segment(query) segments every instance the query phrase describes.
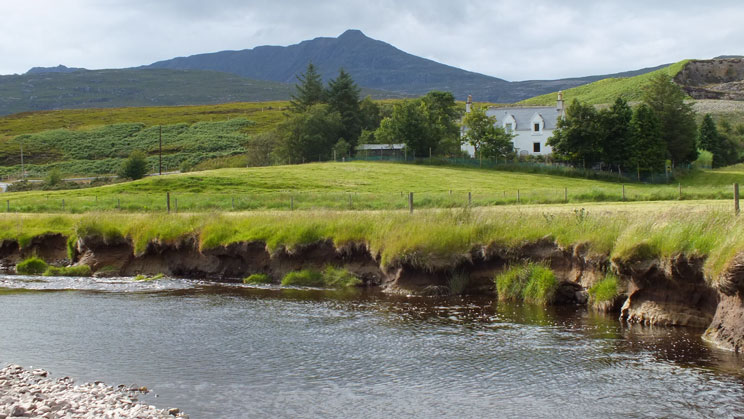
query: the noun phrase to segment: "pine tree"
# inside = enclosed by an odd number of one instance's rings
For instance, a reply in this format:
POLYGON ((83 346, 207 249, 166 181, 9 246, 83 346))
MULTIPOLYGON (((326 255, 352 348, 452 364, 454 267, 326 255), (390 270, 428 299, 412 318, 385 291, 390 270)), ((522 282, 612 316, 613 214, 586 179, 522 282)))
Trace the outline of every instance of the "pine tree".
POLYGON ((611 167, 627 169, 632 165, 631 161, 632 157, 632 143, 630 123, 632 118, 633 113, 625 100, 621 98, 617 98, 611 108, 600 112, 599 117, 603 139, 602 144, 602 161, 611 167))
POLYGON ((296 93, 290 100, 289 109, 291 113, 301 113, 306 111, 313 105, 324 102, 324 92, 322 78, 316 69, 314 65, 310 62, 305 72, 297 76, 298 82, 295 87, 296 93))
POLYGON ((664 170, 666 156, 666 145, 661 135, 661 130, 659 121, 652 109, 647 104, 641 104, 635 110, 630 123, 632 143, 630 161, 639 171, 652 172, 664 170))
POLYGON ((344 126, 343 131, 341 136, 352 146, 352 150, 356 147, 361 130, 362 118, 360 107, 360 89, 355 83, 351 76, 341 68, 337 77, 329 82, 326 94, 327 102, 331 110, 339 113, 344 126))
POLYGON ((553 152, 557 158, 569 161, 582 167, 590 168, 601 159, 602 151, 600 140, 602 136, 598 113, 592 105, 584 105, 575 99, 567 109, 566 117, 559 119, 552 137, 548 139, 547 145, 553 147, 553 152))
POLYGON ((722 139, 710 114, 706 114, 704 117, 700 126, 698 137, 698 145, 701 149, 706 150, 713 154, 712 164, 713 168, 724 166, 725 162, 723 156, 723 148, 722 139))
POLYGON ((692 106, 684 102, 686 96, 680 87, 676 85, 668 74, 661 72, 654 76, 644 90, 643 97, 644 102, 653 110, 659 120, 662 137, 665 141, 668 153, 673 162, 677 164, 685 164, 696 160, 698 154, 696 145, 697 129, 692 106))

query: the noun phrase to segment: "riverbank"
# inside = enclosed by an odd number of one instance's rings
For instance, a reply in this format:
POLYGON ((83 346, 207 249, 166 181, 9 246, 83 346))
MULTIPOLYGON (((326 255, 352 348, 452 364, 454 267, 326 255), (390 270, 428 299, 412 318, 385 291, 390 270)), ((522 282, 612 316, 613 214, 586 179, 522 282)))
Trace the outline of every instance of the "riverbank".
POLYGON ((129 388, 122 386, 115 388, 99 382, 76 385, 72 379, 65 377, 54 380, 47 371, 40 369, 29 371, 17 365, 9 365, 0 370, 0 419, 8 417, 39 417, 43 418, 66 417, 132 417, 145 418, 189 417, 176 408, 159 409, 138 400, 138 394, 148 392, 146 388, 129 388))
POLYGON ((741 295, 744 287, 744 221, 717 206, 685 204, 669 205, 601 205, 578 208, 568 206, 420 211, 412 215, 404 212, 368 212, 256 213, 209 215, 126 215, 107 213, 72 216, 6 215, 0 219, 4 235, 0 250, 0 262, 6 271, 13 271, 17 262, 36 254, 52 265, 88 265, 95 275, 126 276, 162 274, 175 277, 235 282, 260 274, 263 282, 278 284, 297 271, 322 273, 329 265, 353 275, 363 287, 378 287, 389 293, 450 295, 473 294, 496 296, 495 278, 511 267, 531 262, 545 265, 555 276, 555 289, 548 303, 591 304, 594 309, 616 313, 625 321, 651 325, 684 326, 707 329, 705 337, 719 346, 739 352, 744 345, 744 332, 737 321, 744 313, 741 295), (616 282, 608 292, 593 295, 591 291, 615 276, 616 282))

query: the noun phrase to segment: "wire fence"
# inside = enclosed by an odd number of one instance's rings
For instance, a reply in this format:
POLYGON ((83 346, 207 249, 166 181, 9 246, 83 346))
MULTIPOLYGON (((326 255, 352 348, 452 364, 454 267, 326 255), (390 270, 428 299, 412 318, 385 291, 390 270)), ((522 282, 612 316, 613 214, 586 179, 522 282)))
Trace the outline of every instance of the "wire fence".
POLYGON ((680 185, 644 185, 618 184, 604 187, 518 188, 496 190, 402 191, 382 193, 356 192, 286 191, 248 194, 240 193, 126 193, 99 195, 87 194, 83 191, 62 196, 51 193, 47 195, 35 194, 31 196, 7 194, 4 204, 5 212, 27 212, 78 213, 100 211, 145 212, 191 212, 273 210, 402 210, 414 208, 452 208, 534 204, 553 204, 595 202, 697 200, 704 199, 733 199, 732 186, 684 187, 680 185))

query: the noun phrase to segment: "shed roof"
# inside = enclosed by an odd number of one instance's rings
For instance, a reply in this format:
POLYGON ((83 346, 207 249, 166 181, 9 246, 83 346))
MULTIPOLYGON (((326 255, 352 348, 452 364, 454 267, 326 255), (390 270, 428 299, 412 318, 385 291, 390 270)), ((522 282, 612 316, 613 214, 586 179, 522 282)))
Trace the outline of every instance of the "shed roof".
POLYGON ((405 144, 362 144, 357 147, 357 150, 401 150, 405 148, 405 144))

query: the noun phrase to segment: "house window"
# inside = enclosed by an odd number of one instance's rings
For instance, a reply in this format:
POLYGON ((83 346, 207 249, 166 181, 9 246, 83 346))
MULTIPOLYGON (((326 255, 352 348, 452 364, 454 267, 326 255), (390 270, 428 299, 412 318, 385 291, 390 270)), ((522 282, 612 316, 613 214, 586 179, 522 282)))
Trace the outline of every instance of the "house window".
POLYGON ((505 129, 506 133, 512 133, 513 128, 513 124, 512 123, 508 123, 505 125, 505 129))
POLYGON ((534 142, 533 145, 533 152, 536 153, 540 153, 541 151, 541 143, 539 142, 534 142))
POLYGON ((540 130, 540 124, 538 123, 534 123, 534 130, 535 132, 539 132, 540 130))

